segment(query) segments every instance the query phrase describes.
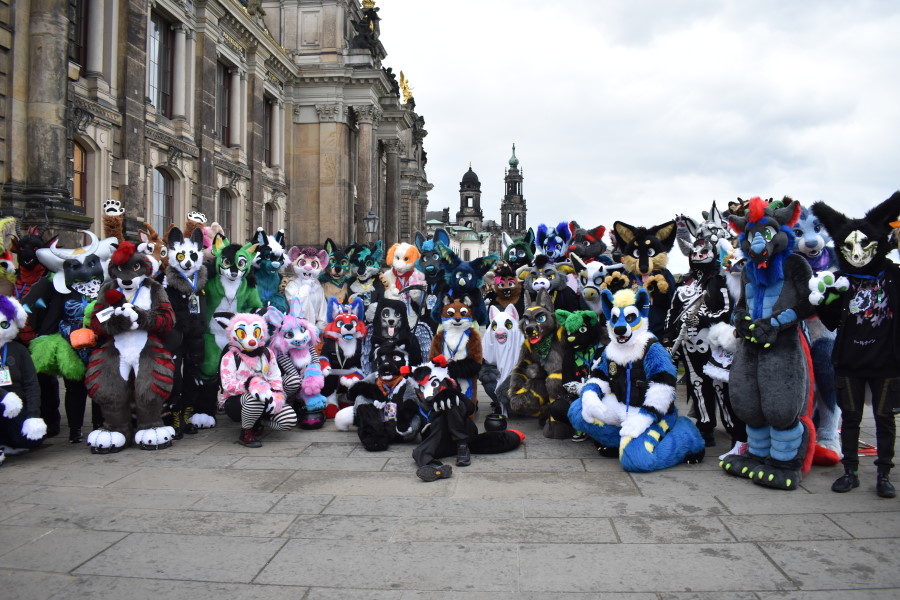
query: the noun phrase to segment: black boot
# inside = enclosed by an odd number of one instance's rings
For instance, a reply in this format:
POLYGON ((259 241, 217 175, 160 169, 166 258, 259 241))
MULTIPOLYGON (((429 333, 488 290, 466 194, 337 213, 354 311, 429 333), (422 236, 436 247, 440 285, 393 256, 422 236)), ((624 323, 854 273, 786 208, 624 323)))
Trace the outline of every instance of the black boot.
POLYGON ((876 492, 879 497, 886 498, 893 498, 897 495, 895 489, 889 478, 889 473, 879 471, 877 476, 876 487, 876 492))
POLYGON ((456 466, 463 467, 471 465, 471 457, 469 449, 466 443, 461 443, 463 444, 458 444, 456 466))
POLYGON ((254 435, 252 429, 241 429, 240 435, 237 443, 250 448, 258 448, 262 446, 262 444, 254 435))
POLYGON ((80 427, 70 427, 69 432, 69 442, 72 444, 79 444, 83 442, 82 431, 80 427))
POLYGON ((832 491, 840 493, 848 492, 852 489, 859 487, 860 484, 857 472, 854 471, 846 470, 845 473, 834 482, 831 487, 832 491))
POLYGON ((183 439, 184 435, 182 428, 181 412, 172 410, 171 417, 172 426, 175 432, 173 439, 175 440, 179 440, 183 439))

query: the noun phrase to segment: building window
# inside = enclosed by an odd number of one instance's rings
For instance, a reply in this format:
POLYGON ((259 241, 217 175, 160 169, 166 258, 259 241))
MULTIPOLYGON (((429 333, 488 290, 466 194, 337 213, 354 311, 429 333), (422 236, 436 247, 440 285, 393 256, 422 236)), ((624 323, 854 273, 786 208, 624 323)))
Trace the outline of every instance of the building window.
POLYGON ((217 216, 217 220, 220 225, 228 236, 236 237, 236 234, 233 230, 233 198, 226 189, 221 189, 219 192, 217 216))
POLYGON ((465 249, 463 253, 464 259, 466 261, 472 260, 471 259, 471 253, 469 249, 465 249))
POLYGON ((151 223, 156 231, 161 235, 165 232, 169 225, 173 224, 175 211, 174 202, 174 181, 172 177, 158 168, 154 170, 153 181, 151 223))
POLYGON ((84 149, 78 142, 74 142, 73 169, 73 189, 72 194, 74 207, 81 212, 86 212, 87 188, 87 155, 84 149))
POLYGON ((151 16, 149 55, 149 95, 151 103, 162 116, 170 117, 172 113, 173 61, 174 35, 170 23, 154 12, 151 16))
POLYGON ((216 133, 220 143, 226 146, 230 145, 229 113, 231 100, 230 96, 231 76, 229 67, 220 62, 217 65, 216 88, 216 133))
POLYGON ((70 4, 71 16, 71 20, 73 25, 69 56, 70 60, 76 63, 82 68, 80 70, 83 75, 86 65, 87 42, 88 28, 88 12, 90 0, 72 0, 70 4))
POLYGON ((266 166, 272 166, 272 140, 274 105, 273 99, 268 98, 264 98, 263 131, 263 149, 264 155, 263 159, 266 166))
POLYGON ((266 203, 264 207, 264 227, 266 231, 269 235, 276 231, 275 216, 276 210, 272 203, 266 203))

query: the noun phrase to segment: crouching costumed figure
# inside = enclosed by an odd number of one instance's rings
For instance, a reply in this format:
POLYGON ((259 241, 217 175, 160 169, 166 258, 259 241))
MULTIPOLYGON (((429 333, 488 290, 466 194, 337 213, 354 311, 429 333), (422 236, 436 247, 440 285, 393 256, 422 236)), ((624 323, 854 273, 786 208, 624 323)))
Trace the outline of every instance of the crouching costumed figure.
POLYGON ((696 463, 701 461, 705 453, 705 443, 696 426, 688 417, 679 417, 674 403, 676 371, 670 355, 649 330, 650 295, 641 287, 636 293, 629 289, 619 291, 614 295, 608 290, 602 291, 602 304, 611 340, 590 378, 582 388, 580 397, 572 403, 568 415, 574 428, 587 434, 599 443, 601 455, 611 457, 618 455, 625 470, 632 472, 648 472, 670 467, 683 462, 696 463))

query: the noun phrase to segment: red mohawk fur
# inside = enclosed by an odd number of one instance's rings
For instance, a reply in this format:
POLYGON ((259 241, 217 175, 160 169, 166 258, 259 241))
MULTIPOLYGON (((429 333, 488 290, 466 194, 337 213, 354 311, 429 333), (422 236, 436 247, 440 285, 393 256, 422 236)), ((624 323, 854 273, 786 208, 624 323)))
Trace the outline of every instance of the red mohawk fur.
POLYGON ((749 200, 748 220, 755 223, 765 216, 766 203, 759 197, 754 197, 749 200))
POLYGON ((117 266, 122 266, 131 258, 136 251, 136 247, 132 242, 124 241, 119 244, 117 250, 112 254, 111 263, 117 266))

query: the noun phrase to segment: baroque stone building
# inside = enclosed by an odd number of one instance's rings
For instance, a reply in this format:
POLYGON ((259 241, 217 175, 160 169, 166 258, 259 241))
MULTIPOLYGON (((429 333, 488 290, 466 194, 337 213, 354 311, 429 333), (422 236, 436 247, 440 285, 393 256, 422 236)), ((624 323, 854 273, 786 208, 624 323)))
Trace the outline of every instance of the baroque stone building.
POLYGON ((221 225, 233 240, 245 240, 259 224, 271 231, 284 227, 290 244, 317 245, 329 236, 339 243, 365 239, 363 219, 371 210, 380 218, 377 237, 390 244, 423 229, 429 184, 425 175, 424 122, 409 91, 382 62, 387 55, 380 39, 379 12, 373 0, 207 0, 34 0, 22 3, 0 2, 0 212, 30 224, 50 223, 55 232, 90 228, 99 233, 104 201, 118 199, 126 210, 126 230, 131 236, 144 220, 162 232, 169 223, 181 224, 188 210, 199 210, 221 225))

